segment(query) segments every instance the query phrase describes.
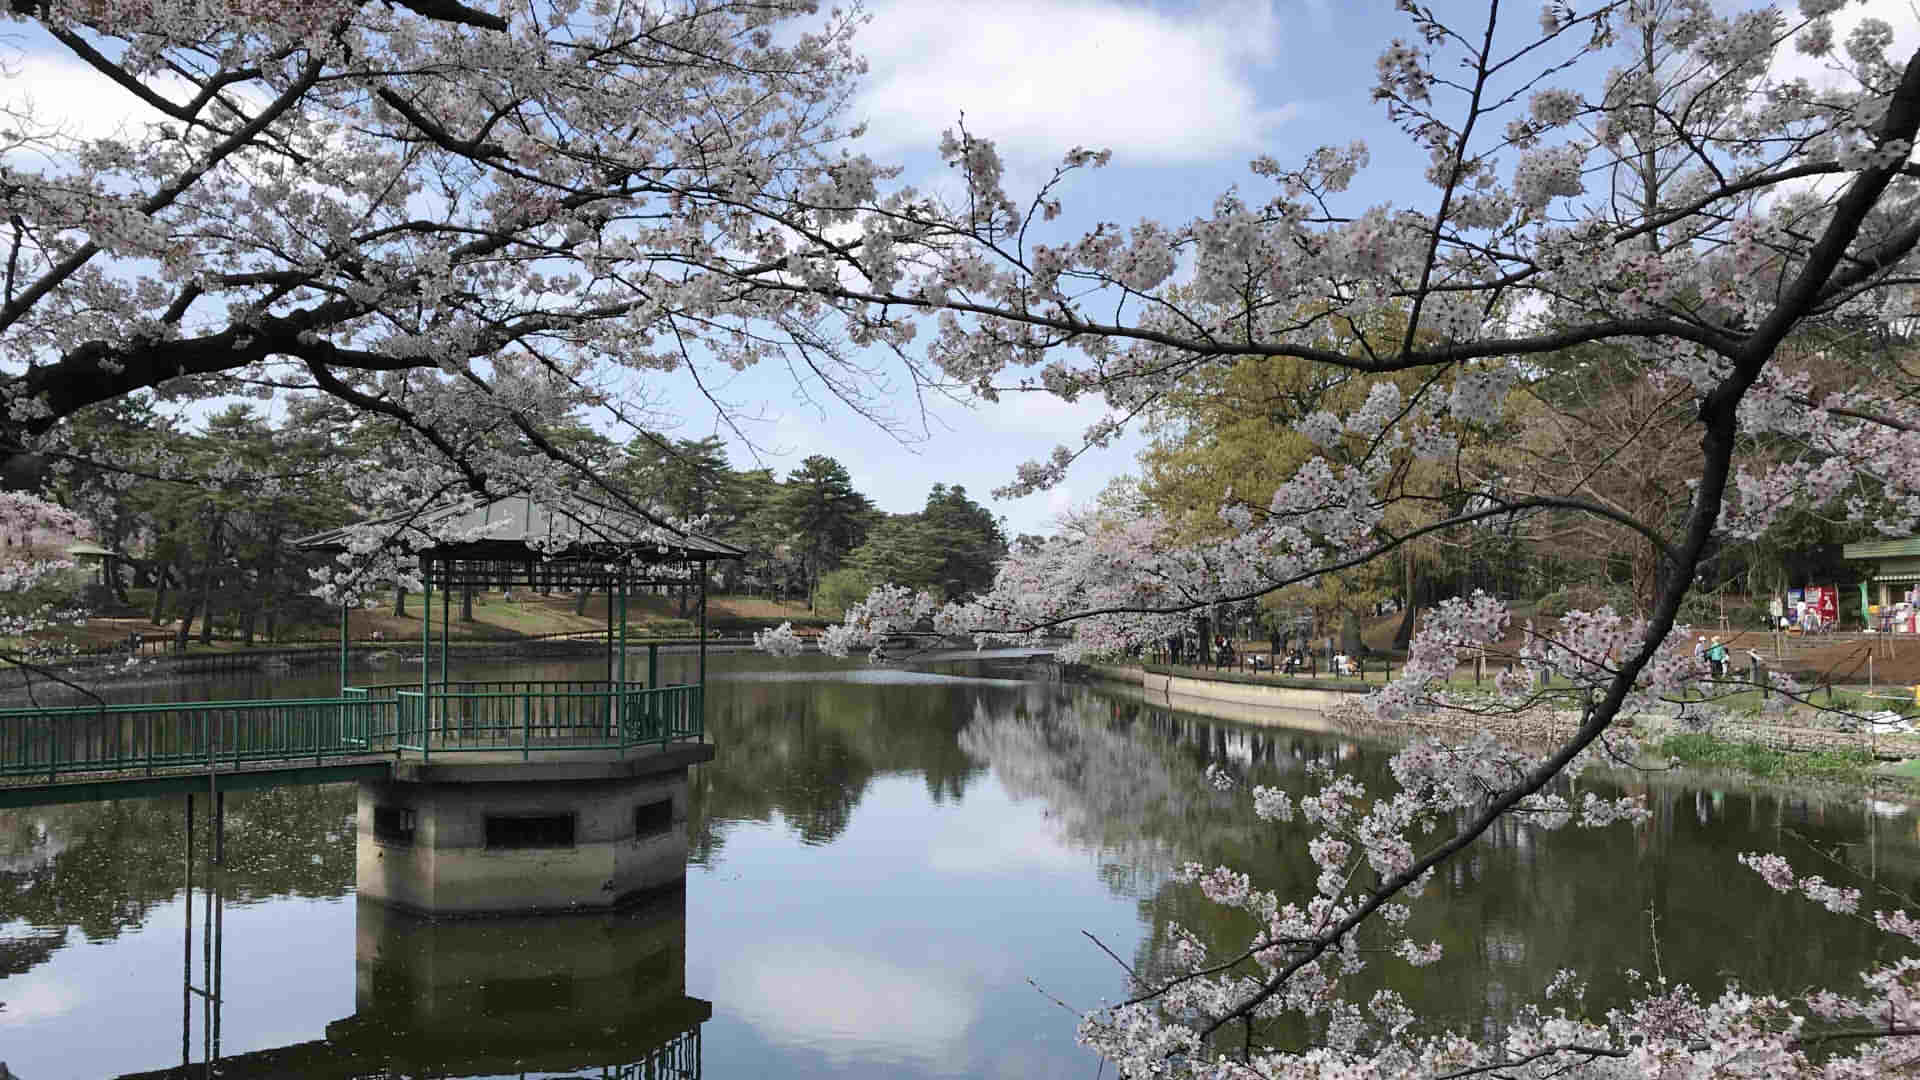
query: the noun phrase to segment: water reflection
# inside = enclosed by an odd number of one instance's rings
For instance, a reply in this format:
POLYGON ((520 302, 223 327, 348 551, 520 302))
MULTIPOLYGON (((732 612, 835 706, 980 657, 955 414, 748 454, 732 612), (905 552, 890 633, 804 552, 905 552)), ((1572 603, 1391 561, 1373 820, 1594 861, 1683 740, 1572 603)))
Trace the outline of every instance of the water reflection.
MULTIPOLYGON (((214 1044, 204 1013, 182 1022, 183 980, 206 986, 205 949, 216 944, 223 1073, 255 1060, 260 1075, 391 1071, 443 1075, 616 1067, 689 1045, 716 1074, 904 1077, 1093 1074, 1095 1064, 1072 1044, 1072 1021, 1027 982, 1080 1007, 1126 995, 1126 973, 1079 935, 1087 929, 1132 965, 1155 971, 1162 937, 1175 924, 1230 945, 1251 929, 1171 878, 1184 861, 1242 866, 1263 887, 1298 896, 1314 887, 1299 833, 1255 822, 1243 800, 1209 790, 1204 771, 1217 763, 1249 782, 1303 791, 1308 764, 1337 764, 1382 787, 1392 746, 1329 733, 1243 726, 1102 688, 1006 680, 990 665, 955 666, 966 678, 862 674, 814 656, 767 679, 762 658, 716 655, 708 725, 720 757, 692 777, 687 896, 661 923, 596 917, 532 923, 420 923, 353 900, 353 788, 290 788, 229 795, 226 856, 210 939, 205 892, 182 896, 179 799, 0 811, 0 1057, 31 1080, 164 1069, 178 1075, 183 1030, 196 1066, 214 1044), (194 972, 183 979, 182 932, 191 918, 194 972)), ((1745 849, 1836 861, 1868 880, 1913 894, 1920 879, 1920 837, 1904 808, 1811 791, 1768 791, 1698 776, 1619 775, 1582 781, 1598 793, 1643 792, 1656 813, 1650 827, 1550 832, 1508 821, 1444 872, 1416 916, 1415 936, 1447 946, 1442 965, 1419 974, 1384 957, 1366 975, 1461 1028, 1492 1028, 1565 966, 1594 975, 1589 1001, 1605 1004, 1627 994, 1627 967, 1716 989, 1728 979, 1783 992, 1841 981, 1887 946, 1880 934, 1772 893, 1733 861, 1745 849)), ((568 679, 579 665, 486 666, 495 677, 568 679)), ((279 697, 329 692, 330 671, 275 683, 279 697)), ((662 677, 679 678, 690 658, 662 656, 662 677)))
POLYGON ((616 914, 430 922, 365 900, 357 905, 355 941, 355 1013, 327 1024, 324 1038, 238 1053, 222 1053, 223 973, 229 951, 256 958, 265 942, 230 940, 224 928, 221 874, 204 884, 205 913, 197 950, 191 902, 184 932, 180 1066, 126 1074, 129 1078, 159 1078, 400 1075, 443 1077, 550 1074, 698 1078, 701 1072, 701 1026, 712 1017, 712 1005, 685 992, 686 922, 684 892, 678 889, 616 914))
MULTIPOLYGON (((1648 826, 1548 831, 1524 819, 1504 819, 1465 855, 1446 866, 1431 899, 1416 906, 1412 935, 1447 946, 1442 964, 1422 971, 1383 959, 1356 984, 1361 994, 1392 986, 1422 1013, 1461 1027, 1495 1030, 1564 967, 1591 974, 1589 1001, 1604 1008, 1633 994, 1633 970, 1716 991, 1730 980, 1792 992, 1817 985, 1846 985, 1853 972, 1897 946, 1871 927, 1778 895, 1733 860, 1739 851, 1774 849, 1865 886, 1879 907, 1901 904, 1920 880, 1920 852, 1910 816, 1890 805, 1871 806, 1842 792, 1745 790, 1692 775, 1623 773, 1584 779, 1565 795, 1641 793, 1656 813, 1648 826)), ((1101 851, 1107 880, 1138 893, 1151 927, 1131 959, 1140 971, 1167 973, 1158 945, 1181 926, 1223 947, 1246 941, 1254 928, 1243 916, 1220 909, 1168 875, 1181 862, 1234 865, 1285 898, 1312 896, 1317 869, 1305 854, 1305 823, 1277 827, 1253 821, 1243 801, 1211 792, 1203 779, 1210 764, 1225 767, 1244 781, 1301 793, 1308 790, 1307 763, 1338 764, 1373 790, 1389 790, 1391 744, 1304 732, 1242 728, 1134 699, 1062 687, 1045 711, 979 711, 959 739, 1012 793, 1045 801, 1061 834, 1073 845, 1101 851)))

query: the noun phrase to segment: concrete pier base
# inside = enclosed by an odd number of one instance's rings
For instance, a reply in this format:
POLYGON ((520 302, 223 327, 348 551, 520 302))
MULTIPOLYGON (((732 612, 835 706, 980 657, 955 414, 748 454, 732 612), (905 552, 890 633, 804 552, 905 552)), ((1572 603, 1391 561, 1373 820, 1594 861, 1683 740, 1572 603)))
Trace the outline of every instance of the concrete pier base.
POLYGON ((357 889, 361 898, 427 916, 484 916, 610 910, 685 879, 688 767, 714 757, 711 745, 684 743, 648 753, 583 759, 577 752, 528 760, 517 753, 462 755, 452 762, 397 762, 391 780, 363 780, 359 787, 357 889))

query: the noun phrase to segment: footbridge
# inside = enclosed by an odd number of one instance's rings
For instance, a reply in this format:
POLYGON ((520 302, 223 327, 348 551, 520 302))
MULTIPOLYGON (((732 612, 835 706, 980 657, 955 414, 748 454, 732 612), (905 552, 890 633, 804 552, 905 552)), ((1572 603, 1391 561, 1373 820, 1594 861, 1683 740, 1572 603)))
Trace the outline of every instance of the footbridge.
POLYGON ((346 687, 337 697, 0 709, 0 807, 202 791, 212 785, 229 790, 283 783, 410 777, 435 761, 497 764, 587 757, 619 760, 661 752, 679 743, 705 742, 703 685, 661 685, 637 682, 446 681, 346 687))

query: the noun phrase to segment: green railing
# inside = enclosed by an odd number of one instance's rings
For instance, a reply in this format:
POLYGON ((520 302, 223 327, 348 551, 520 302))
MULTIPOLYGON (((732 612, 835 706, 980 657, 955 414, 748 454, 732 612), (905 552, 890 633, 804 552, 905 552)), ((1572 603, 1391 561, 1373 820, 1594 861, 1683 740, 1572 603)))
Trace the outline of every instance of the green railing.
POLYGON ((606 683, 458 683, 422 691, 415 687, 393 688, 396 728, 394 746, 430 757, 434 753, 520 751, 526 757, 534 750, 623 750, 704 736, 701 686, 695 685, 623 688, 606 683))
POLYGON ((619 751, 704 737, 702 686, 684 685, 649 688, 599 682, 475 682, 432 686, 424 696, 416 682, 347 688, 339 698, 149 704, 0 710, 0 777, 46 778, 85 773, 153 774, 157 770, 187 766, 226 767, 276 760, 292 762, 412 751, 422 754, 477 751, 619 751))
POLYGON ((344 698, 147 704, 0 710, 0 776, 58 777, 64 774, 133 771, 150 776, 156 769, 203 765, 232 765, 276 759, 325 759, 373 752, 368 733, 390 725, 395 704, 352 695, 344 698))

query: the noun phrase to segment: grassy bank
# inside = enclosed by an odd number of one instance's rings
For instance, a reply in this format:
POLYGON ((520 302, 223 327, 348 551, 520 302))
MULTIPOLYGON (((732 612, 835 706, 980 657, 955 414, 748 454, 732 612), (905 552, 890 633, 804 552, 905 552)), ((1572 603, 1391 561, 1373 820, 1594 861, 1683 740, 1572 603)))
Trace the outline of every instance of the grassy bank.
MULTIPOLYGON (((496 591, 474 593, 471 619, 464 619, 459 595, 446 608, 448 623, 443 626, 440 596, 435 595, 434 636, 448 635, 453 641, 498 642, 573 633, 601 633, 608 622, 605 595, 588 595, 584 610, 576 613, 577 597, 566 594, 543 595, 516 589, 511 595, 496 591)), ((794 606, 750 596, 710 596, 708 626, 713 634, 737 636, 787 620, 798 626, 821 626, 830 621, 794 606)), ((82 626, 56 628, 35 637, 82 649, 122 646, 129 634, 170 639, 178 623, 156 625, 143 618, 91 618, 82 626)), ((681 613, 679 597, 646 595, 630 598, 627 615, 629 635, 643 638, 691 636, 697 632, 697 620, 681 613)), ((356 641, 412 642, 420 638, 421 597, 408 596, 404 615, 394 615, 390 604, 350 612, 349 636, 356 641)), ((308 643, 324 644, 338 639, 337 622, 282 626, 276 643, 257 635, 255 647, 308 643)), ((211 646, 200 646, 200 627, 196 624, 189 642, 190 651, 229 651, 242 647, 229 617, 221 617, 211 646)), ((142 607, 151 605, 150 595, 135 595, 142 607)), ((18 640, 0 642, 17 648, 18 640)))
POLYGON ((1678 734, 1666 737, 1654 748, 1659 756, 1690 766, 1738 769, 1766 779, 1813 778, 1853 783, 1865 783, 1874 771, 1875 759, 1869 751, 1858 749, 1835 749, 1785 752, 1751 741, 1736 741, 1709 734, 1678 734))

